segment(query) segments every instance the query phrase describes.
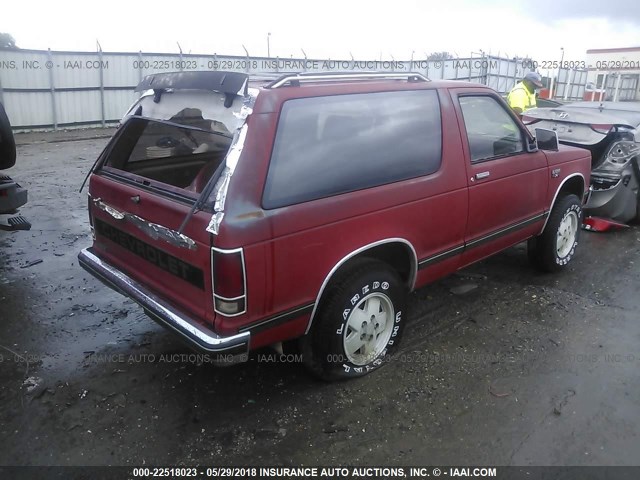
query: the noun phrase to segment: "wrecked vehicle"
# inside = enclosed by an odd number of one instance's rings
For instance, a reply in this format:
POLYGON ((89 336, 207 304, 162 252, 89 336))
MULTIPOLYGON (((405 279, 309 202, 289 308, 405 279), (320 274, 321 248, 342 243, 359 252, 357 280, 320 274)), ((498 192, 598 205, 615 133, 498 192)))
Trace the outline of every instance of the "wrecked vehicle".
MULTIPOLYGON (((27 202, 27 190, 14 181, 11 177, 0 173, 0 230, 10 231, 15 230, 29 230, 31 226, 29 222, 23 217, 18 215, 13 216, 18 210, 22 206, 27 202)), ((0 171, 8 169, 14 166, 16 162, 16 146, 10 122, 3 105, 0 102, 0 171)))
POLYGON ((593 191, 585 208, 585 215, 606 218, 625 223, 635 219, 640 219, 640 170, 639 166, 640 152, 640 103, 622 102, 578 102, 551 109, 533 109, 526 112, 523 121, 532 132, 536 128, 546 128, 556 131, 561 143, 590 149, 592 156, 591 184, 593 191))
POLYGON ((562 105, 562 103, 558 101, 551 99, 538 97, 536 100, 537 107, 540 108, 549 108, 558 107, 562 105))
POLYGON ((383 365, 398 345, 406 321, 406 293, 527 239, 530 259, 543 270, 560 271, 573 259, 578 241, 582 205, 589 188, 590 154, 584 149, 559 146, 554 132, 537 130, 537 141, 494 90, 481 85, 452 81, 431 81, 419 74, 289 74, 270 82, 252 83, 245 73, 211 71, 151 75, 137 87, 142 93, 90 172, 89 215, 94 245, 78 254, 80 265, 103 282, 139 303, 148 315, 221 363, 246 360, 248 351, 271 345, 279 349, 296 345, 306 366, 321 379, 359 377, 383 365))

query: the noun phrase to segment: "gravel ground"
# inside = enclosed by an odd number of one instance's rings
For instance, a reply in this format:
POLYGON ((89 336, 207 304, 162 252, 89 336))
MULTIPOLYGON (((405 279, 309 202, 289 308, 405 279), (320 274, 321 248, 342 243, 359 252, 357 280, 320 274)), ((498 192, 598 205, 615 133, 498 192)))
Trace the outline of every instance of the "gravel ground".
POLYGON ((545 276, 529 268, 523 244, 416 292, 411 296, 410 317, 398 358, 377 372, 359 380, 329 384, 313 380, 297 362, 282 361, 269 350, 254 353, 249 363, 222 369, 201 362, 173 336, 147 318, 135 304, 100 284, 77 266, 76 254, 90 243, 85 194, 77 191, 88 169, 106 143, 100 131, 90 131, 87 141, 44 133, 32 138, 18 135, 18 165, 8 173, 29 189, 29 202, 20 212, 33 223, 32 231, 0 234, 0 465, 265 464, 298 465, 330 464, 353 465, 483 464, 492 465, 634 465, 640 457, 640 347, 640 323, 637 290, 640 278, 640 230, 637 226, 608 234, 583 233, 578 255, 567 273, 545 276))

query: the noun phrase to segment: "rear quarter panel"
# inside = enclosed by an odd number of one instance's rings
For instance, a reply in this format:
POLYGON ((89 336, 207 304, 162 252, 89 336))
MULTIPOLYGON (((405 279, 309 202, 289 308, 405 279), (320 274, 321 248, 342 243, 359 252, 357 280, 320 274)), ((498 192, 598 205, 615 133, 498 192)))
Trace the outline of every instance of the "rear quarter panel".
MULTIPOLYGON (((248 311, 246 315, 229 319, 218 316, 216 323, 217 329, 241 328, 256 321, 314 302, 327 275, 343 258, 363 246, 388 238, 401 238, 411 243, 419 260, 458 245, 463 239, 467 219, 468 195, 460 135, 449 96, 440 94, 442 116, 443 158, 441 168, 434 174, 270 210, 262 209, 262 195, 278 119, 277 112, 254 113, 250 118, 247 142, 229 187, 226 216, 214 243, 221 248, 244 247, 247 272, 248 311)), ((456 270, 459 258, 452 258, 426 269, 419 270, 415 284, 419 285, 456 270)), ((303 334, 307 323, 295 321, 287 331, 291 337, 303 334)))

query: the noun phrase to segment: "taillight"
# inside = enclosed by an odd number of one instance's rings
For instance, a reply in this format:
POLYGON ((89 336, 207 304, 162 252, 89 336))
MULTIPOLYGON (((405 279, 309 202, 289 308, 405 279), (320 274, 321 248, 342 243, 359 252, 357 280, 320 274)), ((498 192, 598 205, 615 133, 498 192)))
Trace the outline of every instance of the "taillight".
POLYGON ((612 124, 591 124, 590 127, 595 131, 602 134, 606 134, 610 131, 613 126, 612 124))
POLYGON ((211 251, 212 259, 212 276, 214 308, 216 312, 226 316, 233 316, 243 314, 246 310, 246 277, 243 250, 241 249, 226 250, 213 247, 211 251))

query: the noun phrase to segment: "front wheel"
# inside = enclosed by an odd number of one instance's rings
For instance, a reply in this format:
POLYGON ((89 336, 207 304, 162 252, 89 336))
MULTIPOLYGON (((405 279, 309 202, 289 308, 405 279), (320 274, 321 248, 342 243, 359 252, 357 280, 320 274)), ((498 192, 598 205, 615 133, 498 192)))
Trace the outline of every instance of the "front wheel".
POLYGON ((574 257, 579 238, 582 221, 582 209, 580 201, 577 196, 571 194, 558 199, 552 210, 545 228, 542 234, 529 240, 528 249, 529 258, 536 267, 547 272, 554 272, 562 270, 574 257))
POLYGON ((332 282, 322 301, 318 315, 309 334, 302 339, 302 351, 306 366, 316 375, 326 380, 350 378, 362 376, 382 366, 389 358, 390 353, 397 347, 404 324, 406 294, 405 287, 396 272, 385 263, 374 260, 359 260, 354 265, 332 282))

